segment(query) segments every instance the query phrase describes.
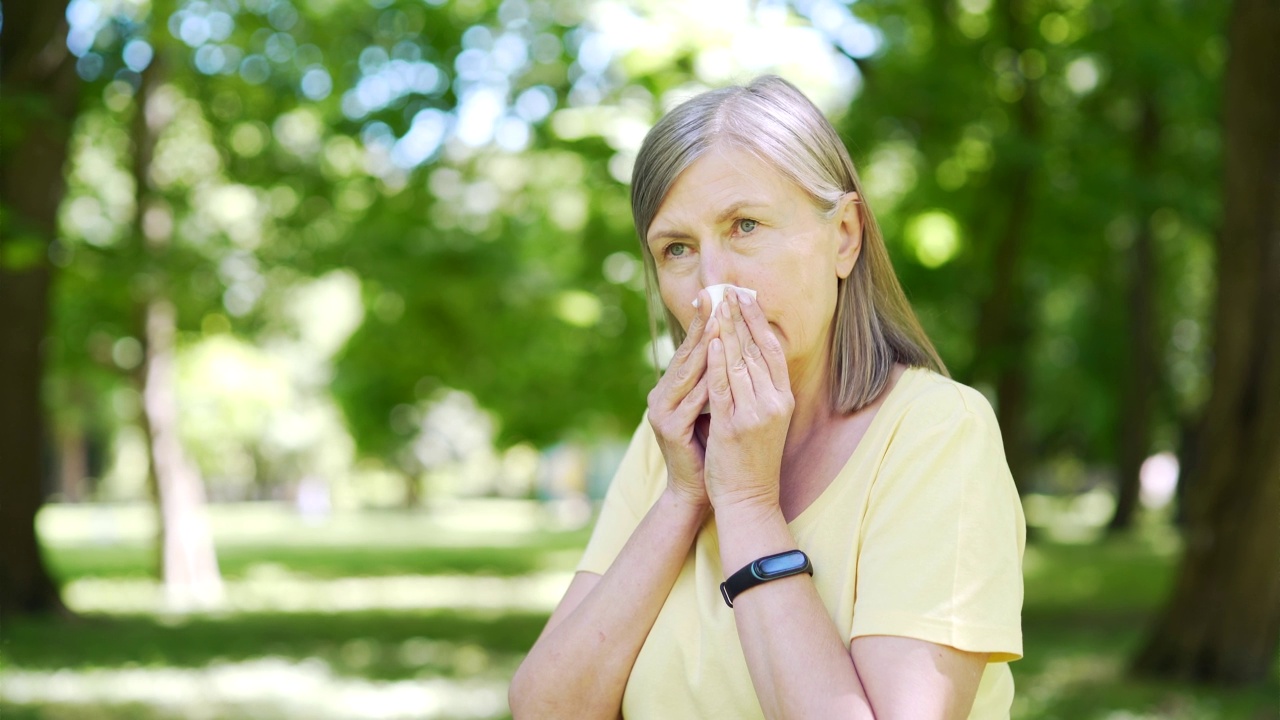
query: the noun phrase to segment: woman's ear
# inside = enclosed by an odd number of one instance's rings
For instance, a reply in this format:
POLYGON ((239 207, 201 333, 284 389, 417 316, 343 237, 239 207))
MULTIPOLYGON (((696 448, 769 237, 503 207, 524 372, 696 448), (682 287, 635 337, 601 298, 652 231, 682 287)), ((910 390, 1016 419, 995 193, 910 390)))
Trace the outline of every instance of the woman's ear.
POLYGON ((838 202, 833 222, 835 222, 838 241, 836 260, 837 274, 840 279, 846 279, 852 272, 860 255, 862 245, 863 231, 862 205, 858 193, 850 192, 842 196, 838 202))

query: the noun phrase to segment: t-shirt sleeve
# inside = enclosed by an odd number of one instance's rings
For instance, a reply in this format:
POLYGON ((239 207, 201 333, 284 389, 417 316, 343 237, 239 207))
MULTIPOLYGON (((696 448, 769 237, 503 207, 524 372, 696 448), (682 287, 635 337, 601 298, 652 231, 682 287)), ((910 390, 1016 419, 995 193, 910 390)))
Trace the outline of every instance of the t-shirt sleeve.
POLYGON ((660 494, 665 477, 665 462, 647 418, 641 421, 617 470, 606 493, 597 522, 577 570, 603 575, 612 563, 660 494))
POLYGON ((991 663, 1021 658, 1022 557, 1026 522, 1006 460, 996 418, 986 400, 973 389, 950 387, 917 400, 896 428, 870 492, 859 551, 854 612, 850 636, 889 635, 916 638, 968 651, 991 653, 991 663))

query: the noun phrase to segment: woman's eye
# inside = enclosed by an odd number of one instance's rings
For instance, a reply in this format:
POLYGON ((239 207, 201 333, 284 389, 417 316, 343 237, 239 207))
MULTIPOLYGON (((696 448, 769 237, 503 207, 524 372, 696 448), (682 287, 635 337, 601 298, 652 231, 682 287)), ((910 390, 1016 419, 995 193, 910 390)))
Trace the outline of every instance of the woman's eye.
POLYGON ((750 233, 758 226, 758 222, 751 219, 743 219, 739 221, 739 230, 744 233, 750 233))
POLYGON ((681 243, 674 243, 668 247, 666 251, 669 256, 674 257, 679 257, 684 255, 687 251, 687 246, 681 243))

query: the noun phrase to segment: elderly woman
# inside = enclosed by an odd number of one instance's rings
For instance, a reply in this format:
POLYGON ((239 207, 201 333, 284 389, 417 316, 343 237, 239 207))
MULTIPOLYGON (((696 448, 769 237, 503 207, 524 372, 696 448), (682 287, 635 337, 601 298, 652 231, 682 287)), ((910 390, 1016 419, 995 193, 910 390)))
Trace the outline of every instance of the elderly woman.
POLYGON ((515 718, 943 718, 1008 718, 1014 688, 1007 662, 1021 656, 1023 516, 991 408, 980 393, 951 380, 905 299, 847 151, 827 120, 797 88, 774 76, 705 93, 673 109, 648 134, 635 165, 631 202, 643 252, 678 350, 648 399, 648 410, 614 479, 577 575, 511 684, 510 699, 515 718))

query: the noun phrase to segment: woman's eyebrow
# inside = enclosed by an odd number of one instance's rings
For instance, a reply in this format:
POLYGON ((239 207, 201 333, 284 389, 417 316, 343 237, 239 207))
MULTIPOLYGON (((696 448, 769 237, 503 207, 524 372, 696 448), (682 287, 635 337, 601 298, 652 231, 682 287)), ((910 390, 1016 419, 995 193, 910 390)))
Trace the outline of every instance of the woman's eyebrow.
MULTIPOLYGON (((719 225, 731 220, 745 209, 766 207, 768 203, 758 200, 742 200, 733 202, 716 216, 714 222, 719 225)), ((652 234, 646 240, 651 244, 656 241, 665 239, 688 240, 694 239, 693 235, 683 230, 673 228, 659 231, 652 234)))
POLYGON ((721 224, 733 218, 747 208, 759 208, 768 205, 765 202, 756 200, 745 200, 735 202, 730 205, 721 212, 716 218, 716 223, 721 224))
POLYGON ((669 229, 651 234, 647 239, 647 243, 651 245, 660 240, 670 239, 681 240, 692 240, 693 236, 686 232, 676 229, 669 229))

